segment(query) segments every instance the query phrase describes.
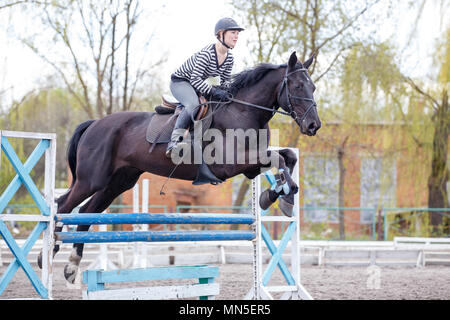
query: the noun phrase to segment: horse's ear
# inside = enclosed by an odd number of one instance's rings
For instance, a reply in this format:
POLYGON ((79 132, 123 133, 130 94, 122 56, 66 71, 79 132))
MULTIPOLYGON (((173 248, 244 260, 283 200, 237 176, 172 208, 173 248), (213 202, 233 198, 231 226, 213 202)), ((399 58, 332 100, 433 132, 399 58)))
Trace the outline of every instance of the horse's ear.
POLYGON ((291 55, 289 59, 288 65, 288 69, 290 70, 294 69, 296 64, 298 60, 296 54, 295 50, 291 55))
POLYGON ((304 68, 307 69, 311 66, 312 62, 313 62, 316 55, 314 52, 311 57, 303 64, 304 68))

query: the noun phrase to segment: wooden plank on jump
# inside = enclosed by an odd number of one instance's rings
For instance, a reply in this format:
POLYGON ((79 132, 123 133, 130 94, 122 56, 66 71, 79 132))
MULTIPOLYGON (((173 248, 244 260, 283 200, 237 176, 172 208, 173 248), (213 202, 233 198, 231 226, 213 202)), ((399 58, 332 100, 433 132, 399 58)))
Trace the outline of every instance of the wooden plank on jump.
POLYGON ((3 221, 19 221, 23 222, 25 221, 38 222, 40 221, 45 222, 49 222, 51 218, 48 216, 41 215, 37 214, 1 214, 0 216, 0 220, 3 221))
POLYGON ((114 271, 92 270, 88 270, 83 273, 83 283, 88 283, 88 290, 82 294, 84 299, 121 300, 134 300, 165 299, 199 297, 202 299, 208 299, 212 298, 219 293, 219 284, 214 284, 214 278, 218 277, 219 271, 218 267, 207 265, 195 265, 193 266, 178 266, 115 270, 114 271), (195 284, 172 286, 164 286, 144 287, 121 289, 106 289, 105 285, 111 283, 135 282, 159 280, 165 280, 167 279, 198 279, 199 283, 195 284))
POLYGON ((90 275, 92 275, 94 271, 99 283, 135 282, 140 281, 162 280, 169 279, 180 279, 203 278, 211 278, 218 277, 219 273, 218 268, 214 266, 204 265, 196 265, 194 266, 183 266, 159 267, 132 269, 127 269, 108 271, 89 270, 83 274, 83 283, 88 283, 90 275))
POLYGON ((20 138, 33 139, 46 139, 55 141, 56 139, 56 134, 54 133, 48 133, 30 132, 10 131, 6 130, 2 130, 0 134, 6 137, 20 138))
POLYGON ((217 296, 220 292, 220 287, 218 283, 210 283, 208 284, 195 284, 189 285, 167 286, 144 287, 120 289, 109 289, 101 291, 83 292, 83 299, 90 300, 152 300, 175 299, 190 298, 204 296, 217 296))

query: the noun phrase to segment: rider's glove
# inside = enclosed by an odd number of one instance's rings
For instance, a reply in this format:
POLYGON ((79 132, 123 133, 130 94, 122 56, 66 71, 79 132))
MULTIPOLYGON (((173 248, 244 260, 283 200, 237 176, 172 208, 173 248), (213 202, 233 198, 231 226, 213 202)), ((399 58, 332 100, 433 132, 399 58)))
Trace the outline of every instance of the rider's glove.
POLYGON ((216 87, 212 87, 211 92, 210 90, 211 96, 211 97, 216 99, 220 101, 227 100, 230 98, 230 93, 225 90, 216 87))

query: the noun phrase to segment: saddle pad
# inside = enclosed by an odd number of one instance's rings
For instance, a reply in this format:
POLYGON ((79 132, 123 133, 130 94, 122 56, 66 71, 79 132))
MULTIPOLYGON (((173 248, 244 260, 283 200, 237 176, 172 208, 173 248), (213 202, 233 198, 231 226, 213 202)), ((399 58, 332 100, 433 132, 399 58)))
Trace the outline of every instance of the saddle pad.
POLYGON ((174 114, 155 114, 151 118, 148 125, 146 133, 146 140, 150 143, 168 143, 170 140, 171 134, 177 118, 174 114))
MULTIPOLYGON (((171 135, 177 119, 178 114, 159 114, 155 113, 151 118, 148 125, 146 133, 146 140, 150 143, 154 143, 158 144, 170 142, 171 135)), ((204 133, 211 126, 212 120, 212 111, 209 107, 207 113, 203 119, 196 122, 196 126, 199 121, 203 122, 202 123, 202 132, 204 133)))

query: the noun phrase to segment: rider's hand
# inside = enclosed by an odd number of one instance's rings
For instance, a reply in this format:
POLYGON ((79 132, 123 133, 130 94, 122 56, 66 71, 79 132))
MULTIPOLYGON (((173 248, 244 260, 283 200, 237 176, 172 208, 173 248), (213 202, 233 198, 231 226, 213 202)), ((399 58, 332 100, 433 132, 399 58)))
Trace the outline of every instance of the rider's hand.
POLYGON ((216 87, 212 87, 211 91, 210 92, 212 97, 221 101, 224 100, 228 100, 230 97, 230 93, 225 90, 216 87))

